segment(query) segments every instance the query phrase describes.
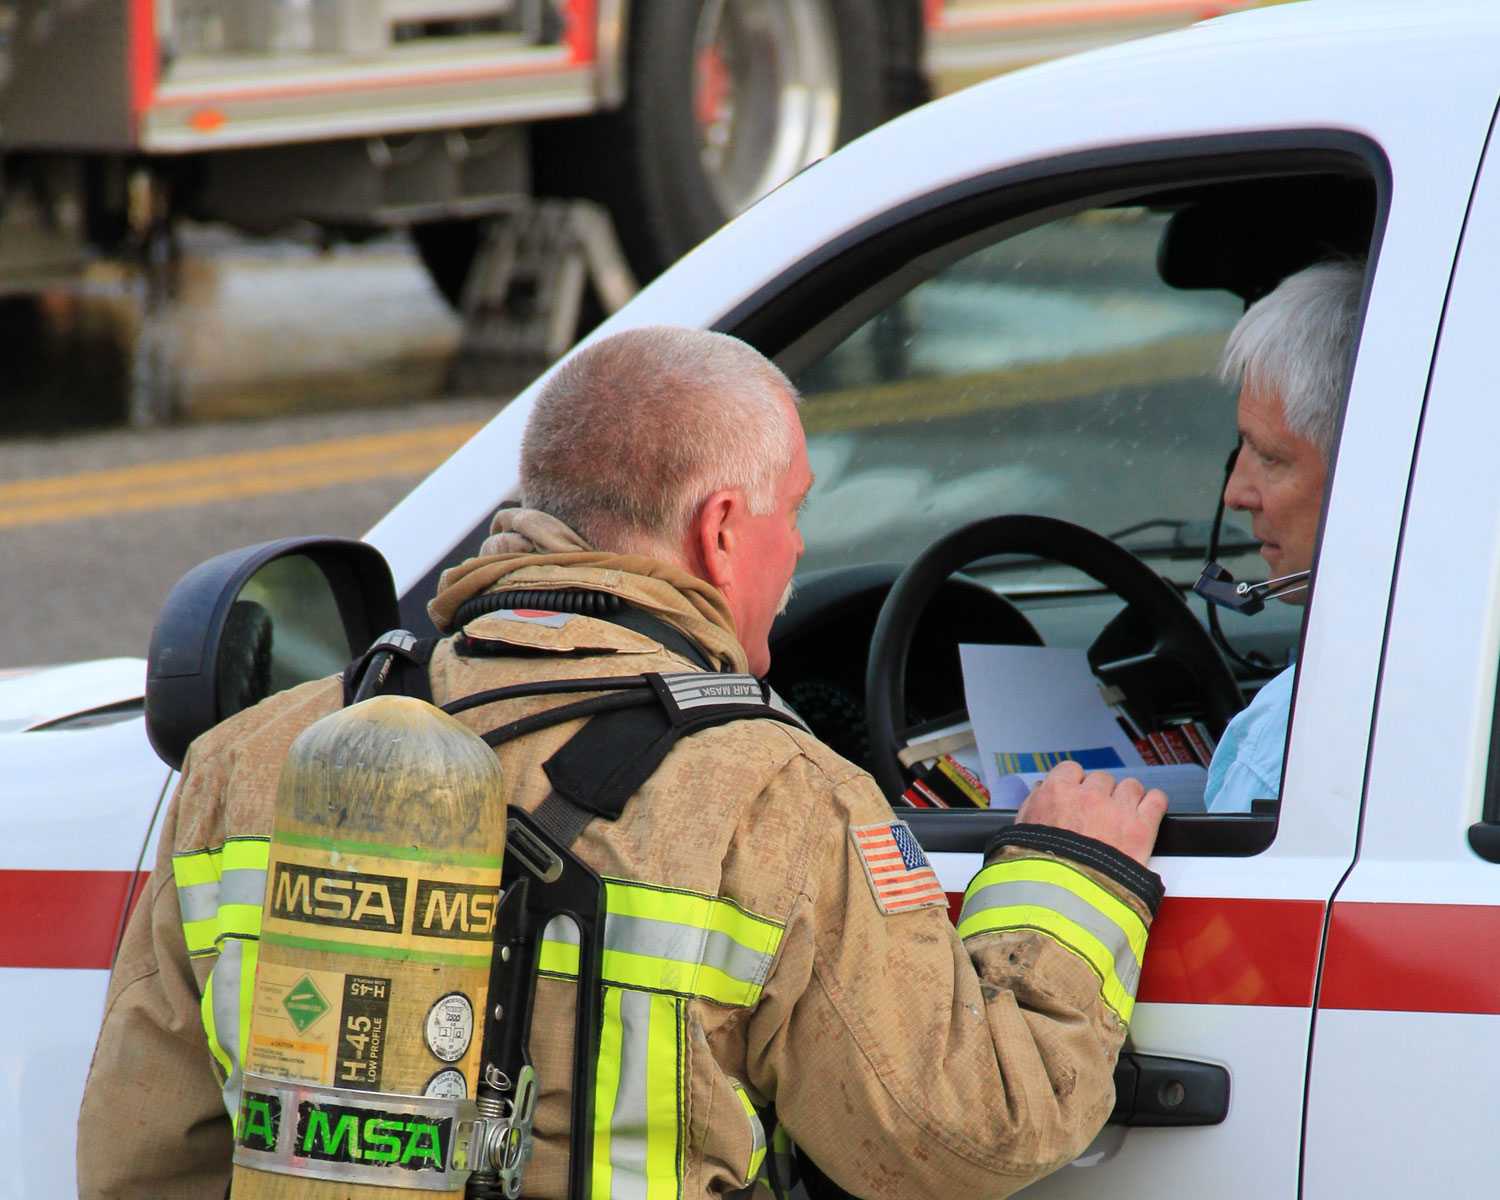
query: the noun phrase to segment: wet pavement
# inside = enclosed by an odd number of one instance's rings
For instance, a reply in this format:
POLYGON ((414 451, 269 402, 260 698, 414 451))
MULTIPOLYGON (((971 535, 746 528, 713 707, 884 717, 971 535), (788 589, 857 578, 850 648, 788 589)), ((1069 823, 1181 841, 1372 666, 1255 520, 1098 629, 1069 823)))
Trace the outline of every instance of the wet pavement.
POLYGON ((83 284, 33 297, 0 297, 0 559, 0 669, 118 655, 144 656, 152 623, 169 588, 191 566, 226 550, 279 537, 313 534, 358 537, 502 404, 514 386, 474 387, 471 371, 455 384, 463 325, 436 292, 406 242, 395 238, 324 252, 309 244, 249 240, 208 228, 187 231, 176 296, 141 338, 139 283, 107 263, 91 269, 83 284), (136 347, 169 355, 173 368, 151 377, 159 358, 136 347), (143 403, 142 386, 154 380, 155 392, 143 403))
POLYGON ((448 396, 463 325, 431 285, 409 244, 400 236, 329 250, 294 240, 255 240, 206 226, 185 229, 171 299, 143 323, 143 284, 112 263, 93 266, 81 285, 33 296, 0 298, 0 437, 163 423, 197 423, 407 404, 448 396))

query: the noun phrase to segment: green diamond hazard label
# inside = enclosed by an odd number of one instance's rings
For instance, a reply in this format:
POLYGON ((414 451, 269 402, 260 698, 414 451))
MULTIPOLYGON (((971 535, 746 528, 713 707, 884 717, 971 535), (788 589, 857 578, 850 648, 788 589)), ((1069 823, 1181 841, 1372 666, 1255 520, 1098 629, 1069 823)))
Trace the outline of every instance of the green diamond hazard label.
POLYGON ((282 1003, 298 1032, 303 1033, 330 1009, 330 1005, 308 976, 304 975, 287 993, 282 1003))

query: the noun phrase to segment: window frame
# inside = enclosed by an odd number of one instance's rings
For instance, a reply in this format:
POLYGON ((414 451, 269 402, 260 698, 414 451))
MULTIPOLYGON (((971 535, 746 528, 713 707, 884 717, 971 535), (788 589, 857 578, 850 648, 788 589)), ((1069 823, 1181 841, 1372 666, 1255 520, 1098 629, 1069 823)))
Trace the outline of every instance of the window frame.
MULTIPOLYGON (((1000 240, 1010 222, 1018 233, 1070 212, 1152 196, 1171 189, 1315 175, 1343 175, 1367 180, 1374 188, 1375 202, 1360 310, 1360 335, 1389 214, 1392 186, 1390 164, 1376 143, 1365 136, 1339 129, 1310 128, 1133 143, 1041 159, 979 175, 906 202, 850 230, 783 271, 724 315, 712 328, 747 341, 791 373, 814 362, 814 350, 832 348, 867 316, 862 299, 878 295, 882 305, 904 291, 889 285, 920 260, 985 232, 1000 240)), ((1250 814, 1169 814, 1163 821, 1154 851, 1161 856, 1250 857, 1273 845, 1280 823, 1280 800, 1259 803, 1250 814)), ((922 845, 929 851, 978 852, 1015 817, 1011 812, 903 811, 922 845)), ((1325 512, 1335 476, 1346 405, 1339 412, 1323 499, 1325 512)), ((1297 637, 1297 661, 1302 660, 1306 621, 1297 637)), ((1314 562, 1322 553, 1323 526, 1320 522, 1314 562)), ((1353 366, 1345 377, 1346 398, 1353 366)))

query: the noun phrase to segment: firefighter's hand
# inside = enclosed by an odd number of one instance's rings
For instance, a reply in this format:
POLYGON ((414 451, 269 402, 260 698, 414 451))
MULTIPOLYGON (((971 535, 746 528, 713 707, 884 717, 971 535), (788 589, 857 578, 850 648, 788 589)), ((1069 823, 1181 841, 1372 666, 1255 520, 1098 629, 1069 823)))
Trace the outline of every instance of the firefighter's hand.
POLYGON ((1160 822, 1167 809, 1167 798, 1158 788, 1147 791, 1138 780, 1127 778, 1117 782, 1108 772, 1098 771, 1086 774, 1076 762, 1067 761, 1055 767, 1022 804, 1016 822, 1049 825, 1085 835, 1112 846, 1144 865, 1148 861, 1160 822))

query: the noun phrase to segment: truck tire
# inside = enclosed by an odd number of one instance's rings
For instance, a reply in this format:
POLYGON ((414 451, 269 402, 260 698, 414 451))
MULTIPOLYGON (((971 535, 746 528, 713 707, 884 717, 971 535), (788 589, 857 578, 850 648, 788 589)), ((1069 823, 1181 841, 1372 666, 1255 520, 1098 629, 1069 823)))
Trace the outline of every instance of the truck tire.
POLYGON ((601 137, 592 156, 594 196, 609 206, 630 265, 643 280, 654 276, 729 219, 799 170, 877 124, 887 115, 884 18, 877 0, 647 0, 636 7, 630 31, 628 101, 623 110, 599 121, 601 137))
MULTIPOLYGON (((638 280, 643 284, 763 193, 817 158, 927 97, 920 69, 921 11, 915 0, 637 0, 629 35, 628 101, 620 111, 585 118, 539 122, 531 128, 534 189, 538 196, 588 198, 609 207, 625 254, 638 280), (797 92, 785 106, 765 102, 785 89, 776 80, 804 85, 824 79, 823 110, 797 92), (736 123, 747 131, 740 157, 729 160, 736 123), (751 103, 734 113, 736 90, 749 93, 751 103)), ((455 220, 416 226, 411 231, 419 256, 438 289, 456 309, 481 238, 480 221, 455 220)))

